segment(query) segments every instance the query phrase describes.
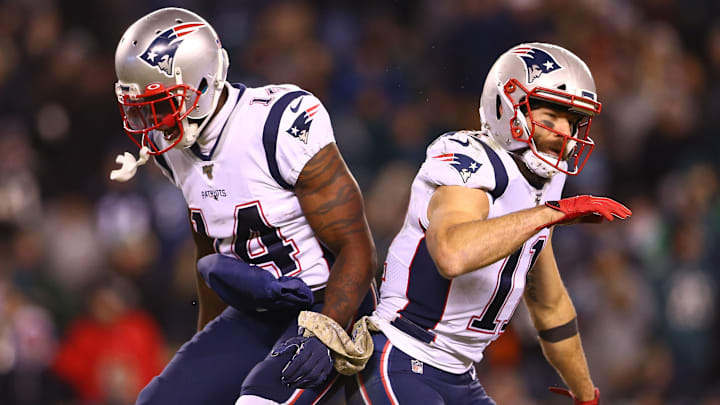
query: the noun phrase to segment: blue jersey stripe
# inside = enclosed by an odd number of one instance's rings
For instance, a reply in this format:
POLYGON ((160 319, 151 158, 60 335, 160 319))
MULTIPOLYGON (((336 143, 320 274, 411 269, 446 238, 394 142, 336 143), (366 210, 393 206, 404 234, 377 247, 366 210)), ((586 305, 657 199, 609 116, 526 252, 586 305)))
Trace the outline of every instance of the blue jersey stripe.
POLYGON ((213 147, 208 155, 203 154, 200 149, 197 143, 191 144, 190 150, 195 156, 204 161, 211 161, 215 151, 220 142, 220 140, 223 136, 226 127, 232 118, 234 110, 236 109, 241 98, 244 93, 246 87, 243 85, 238 83, 231 86, 240 90, 235 101, 235 104, 228 118, 223 125, 213 147))
POLYGON ((310 93, 303 91, 294 91, 284 95, 272 106, 265 124, 263 132, 263 142, 266 156, 270 172, 272 176, 280 186, 286 189, 290 189, 294 188, 281 177, 276 157, 277 143, 277 139, 280 123, 283 113, 288 105, 299 96, 307 95, 310 93))
POLYGON ((490 191, 491 196, 496 200, 504 193, 508 185, 508 177, 507 172, 500 158, 494 150, 479 139, 475 139, 479 141, 485 150, 488 157, 493 168, 495 179, 495 185, 494 189, 490 191))
POLYGON ((427 330, 433 329, 439 322, 443 314, 451 285, 451 281, 442 277, 438 271, 432 258, 427 249, 424 236, 420 241, 409 269, 409 275, 407 291, 408 305, 403 309, 399 311, 400 315, 417 325, 427 330))

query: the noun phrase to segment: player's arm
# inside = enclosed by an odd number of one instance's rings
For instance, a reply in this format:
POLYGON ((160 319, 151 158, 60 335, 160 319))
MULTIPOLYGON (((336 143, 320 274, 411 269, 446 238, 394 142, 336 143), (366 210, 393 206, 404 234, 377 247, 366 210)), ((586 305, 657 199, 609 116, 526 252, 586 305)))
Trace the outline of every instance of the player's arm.
POLYGON ((345 164, 335 143, 330 143, 313 156, 303 168, 295 185, 295 191, 303 211, 310 225, 320 240, 336 257, 331 270, 325 294, 325 302, 322 313, 333 319, 341 325, 346 326, 351 322, 359 305, 366 294, 376 271, 377 259, 374 245, 364 211, 363 199, 358 186, 345 164))
MULTIPOLYGON (((212 289, 207 286, 200 273, 196 270, 196 288, 198 299, 198 310, 197 331, 202 330, 205 326, 208 323, 223 311, 227 306, 212 289)), ((205 236, 195 232, 191 220, 191 228, 196 248, 196 261, 205 256, 214 253, 212 244, 212 240, 205 236)))
POLYGON ((602 222, 603 218, 611 222, 615 217, 623 219, 631 215, 631 211, 618 202, 602 197, 580 196, 554 201, 548 201, 545 205, 515 212, 488 220, 489 200, 485 190, 459 186, 439 186, 433 195, 427 210, 429 223, 426 234, 427 247, 441 275, 447 278, 453 278, 483 267, 511 254, 541 228, 555 224, 565 225, 581 222, 602 222))
POLYGON ((544 354, 549 363, 554 367, 567 385, 576 399, 580 401, 592 401, 595 397, 595 389, 588 368, 577 327, 575 310, 561 279, 554 256, 550 237, 532 270, 528 273, 524 297, 526 304, 535 327, 539 333, 539 340, 544 354))
POLYGON ((544 224, 559 218, 559 212, 547 207, 541 206, 516 212, 496 218, 488 219, 489 207, 489 198, 484 190, 458 186, 440 186, 434 193, 428 206, 429 225, 426 234, 427 247, 441 275, 447 278, 453 278, 488 265, 514 252, 544 224))

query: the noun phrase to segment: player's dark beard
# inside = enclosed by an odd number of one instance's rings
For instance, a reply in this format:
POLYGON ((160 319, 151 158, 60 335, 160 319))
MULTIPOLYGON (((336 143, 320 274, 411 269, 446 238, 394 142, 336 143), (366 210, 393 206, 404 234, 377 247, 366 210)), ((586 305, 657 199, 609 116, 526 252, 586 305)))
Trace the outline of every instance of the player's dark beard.
MULTIPOLYGON (((557 136, 546 136, 542 138, 537 137, 533 137, 533 143, 535 141, 536 149, 545 153, 552 154, 559 158, 561 154, 564 154, 568 152, 563 150, 565 138, 561 138, 557 136)), ((551 122, 547 120, 543 120, 539 122, 550 128, 554 128, 555 125, 551 122)))

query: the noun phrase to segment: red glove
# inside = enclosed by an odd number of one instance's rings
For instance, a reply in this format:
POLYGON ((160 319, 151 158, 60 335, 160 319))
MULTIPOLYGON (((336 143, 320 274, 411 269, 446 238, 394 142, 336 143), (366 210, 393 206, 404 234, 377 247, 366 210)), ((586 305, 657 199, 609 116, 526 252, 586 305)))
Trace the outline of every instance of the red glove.
POLYGON ((558 394, 567 396, 573 399, 575 405, 599 405, 599 399, 600 393, 598 388, 595 388, 595 395, 594 399, 587 401, 580 401, 574 397, 570 391, 566 389, 562 388, 554 387, 547 388, 552 392, 558 394))
POLYGON ((622 219, 629 217, 632 213, 627 207, 611 199, 603 197, 596 197, 588 195, 582 195, 574 197, 562 199, 558 201, 546 201, 545 205, 556 210, 563 212, 565 215, 561 218, 537 228, 538 230, 555 224, 567 224, 577 222, 590 222, 597 223, 602 222, 603 218, 609 221, 613 221, 615 217, 622 219))

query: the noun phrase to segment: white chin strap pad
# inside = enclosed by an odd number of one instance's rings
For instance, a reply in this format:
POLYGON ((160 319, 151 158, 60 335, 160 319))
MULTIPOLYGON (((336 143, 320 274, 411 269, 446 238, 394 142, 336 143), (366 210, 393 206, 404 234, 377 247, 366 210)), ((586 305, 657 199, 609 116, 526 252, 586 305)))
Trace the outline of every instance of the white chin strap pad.
POLYGON ((145 146, 140 149, 139 157, 136 161, 135 157, 130 152, 126 152, 122 155, 118 155, 115 160, 117 163, 122 165, 120 169, 112 170, 110 174, 110 179, 119 182, 125 182, 133 178, 136 173, 137 168, 145 164, 149 158, 149 149, 145 146))
MULTIPOLYGON (((174 147, 177 149, 185 149, 190 147, 196 142, 201 130, 201 128, 196 124, 189 123, 186 119, 182 121, 183 129, 183 139, 174 147)), ((205 121, 207 123, 207 117, 205 121)))
MULTIPOLYGON (((530 170, 534 173, 544 178, 548 179, 561 172, 538 157, 531 149, 528 149, 521 154, 522 159, 530 170)), ((536 152, 548 160, 551 161, 558 159, 554 156, 540 152, 536 152)), ((560 165, 564 170, 567 166, 567 162, 562 161, 560 165)))

